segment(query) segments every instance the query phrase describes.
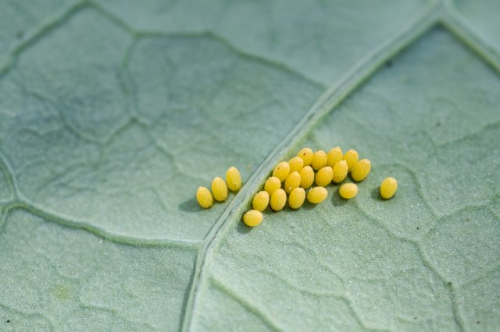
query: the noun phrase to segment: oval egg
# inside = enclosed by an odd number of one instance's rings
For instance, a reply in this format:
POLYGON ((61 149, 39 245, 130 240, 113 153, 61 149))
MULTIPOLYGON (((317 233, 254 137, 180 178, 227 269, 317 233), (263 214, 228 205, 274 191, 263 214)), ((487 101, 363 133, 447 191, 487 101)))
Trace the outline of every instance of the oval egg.
POLYGON ((379 189, 380 193, 380 196, 384 199, 388 199, 392 198, 395 194, 397 190, 398 186, 397 180, 391 177, 386 177, 382 182, 379 189))
POLYGON ((311 165, 313 158, 313 150, 309 148, 303 148, 298 152, 297 156, 303 159, 303 166, 307 166, 311 165))
POLYGON ((219 177, 215 177, 212 183, 212 192, 213 196, 216 201, 222 202, 226 200, 228 196, 228 188, 225 181, 221 178, 219 177))
POLYGON ((213 197, 211 192, 205 187, 199 187, 196 194, 196 198, 198 203, 201 207, 206 209, 210 208, 213 204, 213 197))
POLYGON ((325 166, 318 171, 315 177, 315 182, 317 186, 321 186, 324 187, 331 183, 333 178, 333 171, 332 167, 328 166, 325 166))
POLYGON ((311 165, 313 169, 317 171, 318 170, 325 166, 326 166, 327 160, 327 155, 325 151, 321 150, 318 150, 314 153, 312 163, 311 165))
POLYGON ((355 197, 357 195, 358 189, 356 185, 357 184, 351 183, 345 183, 347 184, 343 184, 339 189, 339 194, 342 198, 347 199, 351 199, 355 197))
POLYGON ((271 197, 270 201, 270 205, 273 211, 279 211, 283 209, 286 204, 287 199, 286 192, 282 189, 277 189, 273 194, 271 197))
POLYGON ((307 201, 313 204, 318 204, 322 202, 326 199, 328 194, 327 190, 323 187, 315 187, 310 190, 307 194, 307 201))
POLYGON ((260 225, 263 219, 263 216, 261 212, 256 210, 251 210, 246 212, 243 216, 243 220, 246 225, 250 227, 254 227, 260 225))
POLYGON ((299 209, 303 204, 305 200, 306 195, 304 189, 299 187, 300 188, 295 188, 290 194, 288 201, 289 205, 291 209, 299 209))
POLYGON ((267 191, 259 191, 254 197, 252 201, 252 205, 253 209, 261 212, 265 210, 267 207, 269 203, 270 197, 267 191))
POLYGON ((288 162, 280 162, 274 169, 272 175, 273 177, 277 177, 281 182, 285 181, 288 176, 290 172, 290 164, 289 166, 288 162))
POLYGON ((239 170, 235 167, 231 167, 227 170, 226 175, 226 182, 229 189, 230 190, 234 192, 238 191, 241 189, 242 183, 241 176, 239 170))

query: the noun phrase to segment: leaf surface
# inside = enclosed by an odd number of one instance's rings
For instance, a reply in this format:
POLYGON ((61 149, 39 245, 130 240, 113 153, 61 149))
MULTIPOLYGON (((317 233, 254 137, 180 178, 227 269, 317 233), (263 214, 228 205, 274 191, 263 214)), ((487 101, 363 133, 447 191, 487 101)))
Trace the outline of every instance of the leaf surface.
POLYGON ((500 270, 500 226, 497 209, 500 157, 497 144, 500 133, 499 91, 500 79, 493 71, 447 32, 439 28, 433 30, 382 69, 308 133, 303 141, 290 149, 297 152, 303 145, 326 149, 338 145, 345 150, 353 148, 372 161, 373 169, 368 179, 359 184, 359 195, 351 201, 340 199, 337 186, 329 186, 330 195, 326 202, 317 206, 307 204, 300 210, 265 214, 263 225, 251 230, 242 225, 236 212, 207 254, 203 278, 193 315, 196 330, 216 330, 228 323, 215 314, 221 312, 239 317, 229 329, 243 326, 255 331, 264 323, 269 329, 288 330, 438 330, 443 331, 484 329, 492 331, 498 322, 499 292, 495 280, 500 270), (399 190, 393 199, 385 202, 378 197, 378 185, 388 175, 399 180, 399 190), (240 316, 241 307, 246 308, 246 316, 240 316))
MULTIPOLYGON (((498 258, 490 253, 498 251, 498 148, 498 75, 442 29, 433 31, 376 75, 331 113, 337 91, 347 94, 384 61, 436 21, 441 9, 433 0, 387 1, 378 4, 361 1, 115 1, 5 1, 0 4, 0 281, 0 330, 136 330, 275 329, 427 329, 490 328, 498 324, 498 258), (239 218, 274 159, 290 155, 300 146, 297 142, 327 149, 332 143, 356 148, 378 165, 355 201, 345 204, 333 198, 317 208, 266 216, 265 224, 248 234, 239 218), (233 164, 239 168, 247 185, 240 193, 206 211, 197 206, 194 196, 197 186, 207 186, 233 164), (376 178, 390 172, 402 183, 397 198, 384 205, 371 196, 376 178)), ((456 3, 462 22, 477 21, 488 2, 481 1, 478 17, 468 4, 456 3)), ((481 43, 495 33, 495 23, 485 23, 481 43)))

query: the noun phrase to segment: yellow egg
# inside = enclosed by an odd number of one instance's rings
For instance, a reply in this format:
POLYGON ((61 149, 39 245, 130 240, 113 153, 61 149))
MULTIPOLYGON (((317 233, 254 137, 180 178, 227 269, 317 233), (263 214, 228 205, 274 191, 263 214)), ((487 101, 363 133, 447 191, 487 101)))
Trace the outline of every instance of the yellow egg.
POLYGON ((389 199, 393 197, 395 194, 397 190, 398 185, 397 180, 391 177, 386 177, 382 182, 380 188, 380 196, 385 199, 389 199))
POLYGON ((289 166, 288 162, 280 162, 274 169, 272 175, 273 177, 277 177, 281 182, 285 181, 288 176, 290 172, 290 164, 289 166))
POLYGON ((328 194, 327 190, 323 187, 313 187, 307 194, 307 201, 313 204, 318 204, 325 200, 326 199, 328 194))
POLYGON ((213 197, 210 191, 205 187, 199 187, 196 194, 196 198, 198 202, 198 203, 201 207, 206 209, 210 208, 213 204, 213 197))
POLYGON ((297 156, 292 158, 288 161, 290 168, 290 172, 294 172, 295 171, 300 172, 304 165, 304 163, 303 159, 297 156))
POLYGON ((351 178, 355 181, 359 182, 365 179, 368 175, 371 169, 371 164, 370 160, 366 159, 361 159, 363 160, 358 161, 352 169, 351 172, 351 178))
POLYGON ((339 147, 335 147, 330 150, 327 155, 327 165, 333 168, 337 162, 338 162, 343 159, 343 153, 341 148, 339 147))
POLYGON ((303 159, 303 166, 310 166, 313 160, 313 150, 309 148, 304 148, 298 152, 297 156, 303 159))
POLYGON ((326 166, 327 160, 327 155, 325 151, 321 150, 318 150, 314 153, 312 163, 311 165, 314 170, 318 170, 325 166, 326 166))
POLYGON ((306 166, 300 171, 301 181, 300 186, 305 189, 309 189, 313 184, 314 183, 315 175, 313 170, 311 166, 306 166))
POLYGON ((270 204, 271 208, 275 211, 279 211, 283 209, 286 204, 287 199, 286 192, 282 189, 277 189, 272 195, 270 200, 270 204))
POLYGON ((346 177, 348 172, 348 166, 346 161, 344 160, 340 160, 342 161, 337 162, 333 168, 333 179, 332 177, 333 182, 338 183, 342 182, 346 177))
POLYGON ((358 153, 356 150, 352 150, 347 151, 344 156, 343 158, 347 163, 348 167, 348 171, 352 171, 351 170, 358 161, 359 157, 358 153))
POLYGON ((317 186, 325 187, 326 186, 332 182, 333 176, 333 171, 332 167, 328 166, 325 166, 318 171, 315 178, 315 182, 317 186))
POLYGON ((264 190, 269 194, 270 198, 276 190, 281 188, 281 181, 276 177, 271 177, 267 179, 264 186, 264 190))
POLYGON ((350 199, 355 197, 357 195, 358 189, 356 185, 357 184, 351 183, 345 183, 347 184, 343 184, 339 189, 339 194, 342 198, 346 199, 350 199))
POLYGON ((269 203, 270 197, 267 191, 260 191, 255 195, 253 199, 252 204, 253 209, 257 210, 258 211, 264 211, 267 207, 269 203))
POLYGON ((299 187, 300 188, 295 188, 290 194, 288 200, 289 205, 291 209, 296 209, 300 208, 303 204, 305 200, 306 195, 304 189, 299 187))
POLYGON ((256 210, 251 210, 246 212, 243 216, 243 220, 246 225, 250 227, 254 227, 260 225, 263 219, 263 216, 261 212, 256 210))
POLYGON ((301 180, 301 178, 299 172, 295 171, 291 173, 290 173, 286 180, 285 181, 284 185, 284 189, 287 194, 291 193, 292 190, 300 186, 301 180))
POLYGON ((226 183, 222 178, 218 177, 215 177, 212 183, 212 190, 213 196, 216 201, 222 202, 226 200, 228 196, 228 189, 226 183))
POLYGON ((240 173, 236 167, 231 167, 227 170, 226 175, 226 182, 229 189, 230 190, 234 192, 239 191, 242 185, 242 182, 240 173))

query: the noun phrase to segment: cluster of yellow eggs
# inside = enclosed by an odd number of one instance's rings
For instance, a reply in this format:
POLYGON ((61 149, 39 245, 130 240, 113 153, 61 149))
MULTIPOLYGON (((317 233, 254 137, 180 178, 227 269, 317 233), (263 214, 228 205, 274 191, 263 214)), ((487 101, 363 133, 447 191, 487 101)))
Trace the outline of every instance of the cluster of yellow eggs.
MULTIPOLYGON (((352 179, 357 182, 363 181, 371 171, 371 162, 367 159, 360 159, 357 150, 349 150, 344 154, 340 147, 334 147, 327 153, 321 149, 315 152, 309 148, 301 149, 296 157, 291 158, 288 162, 280 162, 274 169, 271 176, 266 180, 263 190, 258 192, 254 197, 252 203, 252 210, 246 212, 243 216, 243 220, 246 225, 252 227, 259 225, 263 219, 262 212, 269 206, 274 211, 279 211, 284 208, 288 199, 288 204, 291 209, 299 209, 304 203, 307 198, 308 203, 319 204, 326 199, 328 192, 325 187, 331 183, 339 184, 344 181, 349 173, 352 179)), ((397 189, 397 181, 392 178, 385 178, 380 187, 380 194, 382 198, 389 199, 393 197, 397 189)), ((346 200, 356 197, 358 190, 357 185, 353 183, 344 183, 339 189, 339 195, 346 200)))
MULTIPOLYGON (((287 201, 290 208, 294 210, 299 209, 304 203, 307 198, 308 203, 319 204, 326 199, 328 192, 325 187, 331 183, 339 184, 344 181, 349 173, 352 179, 357 182, 363 181, 371 171, 371 162, 367 159, 360 159, 357 150, 350 150, 344 153, 340 147, 334 147, 327 153, 322 150, 313 151, 309 148, 305 148, 287 162, 280 162, 274 169, 271 176, 266 180, 263 190, 258 192, 252 200, 252 210, 246 212, 243 216, 243 220, 246 225, 252 227, 259 225, 263 219, 262 212, 269 206, 274 211, 281 211, 286 205, 287 201)), ((199 187, 196 194, 196 199, 201 207, 207 209, 213 206, 214 201, 223 202, 228 198, 228 189, 234 192, 239 191, 242 185, 241 175, 237 168, 231 166, 226 173, 226 181, 219 177, 215 177, 211 185, 211 191, 205 187, 199 187)), ((397 181, 393 178, 387 177, 380 186, 380 196, 385 199, 391 199, 397 191, 397 181)), ((357 185, 353 183, 345 183, 339 187, 339 195, 346 200, 356 197, 358 190, 357 185)))
POLYGON ((213 206, 214 199, 219 202, 223 202, 227 199, 228 195, 228 189, 234 192, 239 191, 242 185, 241 175, 237 168, 231 166, 226 173, 226 178, 225 182, 221 177, 215 177, 211 185, 211 191, 204 187, 199 187, 196 194, 196 198, 199 205, 203 208, 207 209, 213 206))

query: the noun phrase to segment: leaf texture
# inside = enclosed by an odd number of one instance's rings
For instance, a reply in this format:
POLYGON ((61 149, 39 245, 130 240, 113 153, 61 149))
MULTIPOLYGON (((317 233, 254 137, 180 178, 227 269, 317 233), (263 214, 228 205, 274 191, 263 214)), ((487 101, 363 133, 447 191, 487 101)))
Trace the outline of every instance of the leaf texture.
POLYGON ((359 184, 359 195, 349 202, 338 197, 338 186, 330 186, 330 196, 323 205, 307 205, 300 210, 268 213, 260 227, 249 230, 241 224, 238 213, 228 220, 229 225, 219 236, 206 257, 205 270, 194 310, 195 330, 218 330, 228 323, 214 313, 221 312, 234 317, 245 307, 247 315, 231 321, 231 330, 243 325, 250 330, 258 330, 263 323, 271 330, 416 330, 493 330, 498 322, 499 291, 494 280, 499 271, 500 225, 495 207, 498 202, 500 174, 494 170, 500 168, 500 157, 497 146, 500 129, 500 114, 498 110, 500 82, 499 76, 443 29, 435 29, 391 62, 310 131, 302 142, 290 149, 297 152, 302 145, 326 149, 339 144, 344 150, 353 148, 372 160, 373 170, 368 179, 359 184), (378 185, 388 175, 399 180, 399 189, 395 198, 385 202, 378 197, 378 185))
POLYGON ((0 2, 0 281, 0 330, 75 331, 284 330, 493 330, 499 323, 499 192, 498 113, 499 95, 497 25, 491 12, 494 0, 448 2, 385 0, 378 4, 361 1, 135 1, 7 0, 0 2), (346 203, 333 194, 320 206, 266 215, 263 224, 250 232, 241 224, 241 216, 275 160, 290 156, 303 145, 325 148, 335 145, 355 148, 373 161, 373 173, 361 186, 357 200, 346 203), (194 198, 197 186, 207 186, 231 165, 239 167, 245 184, 240 193, 206 211, 199 208, 194 198), (394 200, 381 203, 374 193, 380 179, 388 174, 397 177, 402 187, 394 200), (473 53, 441 27, 434 29, 405 51, 400 50, 439 21, 478 53, 473 53), (398 52, 398 56, 374 74, 376 68, 398 52))

